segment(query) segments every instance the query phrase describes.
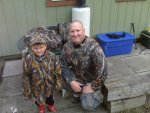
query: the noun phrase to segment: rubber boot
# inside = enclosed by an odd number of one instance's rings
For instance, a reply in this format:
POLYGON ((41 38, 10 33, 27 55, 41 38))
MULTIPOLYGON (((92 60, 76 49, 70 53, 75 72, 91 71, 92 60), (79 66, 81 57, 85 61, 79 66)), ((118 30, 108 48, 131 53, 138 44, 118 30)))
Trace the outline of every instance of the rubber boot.
POLYGON ((56 112, 57 110, 55 106, 53 105, 48 105, 48 110, 51 112, 56 112))
POLYGON ((39 113, 45 113, 45 109, 44 105, 40 105, 38 106, 39 110, 39 113))

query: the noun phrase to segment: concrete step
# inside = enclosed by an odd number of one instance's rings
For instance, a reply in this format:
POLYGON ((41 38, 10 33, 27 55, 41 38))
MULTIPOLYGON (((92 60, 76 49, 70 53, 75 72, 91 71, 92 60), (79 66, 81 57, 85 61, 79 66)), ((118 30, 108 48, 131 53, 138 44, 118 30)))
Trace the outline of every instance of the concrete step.
POLYGON ((23 71, 23 70, 22 66, 23 68, 22 61, 23 60, 15 60, 11 61, 6 61, 5 64, 3 75, 3 77, 7 77, 17 75, 22 75, 23 71))
POLYGON ((5 61, 4 60, 0 60, 0 84, 2 81, 2 77, 5 64, 5 61))

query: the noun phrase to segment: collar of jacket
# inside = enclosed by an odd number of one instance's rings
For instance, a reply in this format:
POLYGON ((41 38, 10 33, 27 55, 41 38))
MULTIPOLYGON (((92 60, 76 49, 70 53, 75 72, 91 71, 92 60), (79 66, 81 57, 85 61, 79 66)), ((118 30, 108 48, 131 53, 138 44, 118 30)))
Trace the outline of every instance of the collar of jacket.
POLYGON ((87 38, 87 36, 85 36, 84 40, 78 45, 74 45, 73 43, 74 47, 75 48, 79 48, 83 46, 85 42, 85 41, 87 38))
POLYGON ((37 62, 42 62, 44 58, 45 59, 47 56, 48 52, 46 50, 45 53, 41 56, 40 57, 35 55, 34 53, 33 55, 34 57, 37 62))

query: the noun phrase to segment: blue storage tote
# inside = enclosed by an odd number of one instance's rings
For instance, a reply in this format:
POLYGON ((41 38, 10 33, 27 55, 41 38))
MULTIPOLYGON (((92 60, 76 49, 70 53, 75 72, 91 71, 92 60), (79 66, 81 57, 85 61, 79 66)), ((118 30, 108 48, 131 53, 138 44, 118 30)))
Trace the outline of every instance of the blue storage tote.
POLYGON ((118 55, 127 54, 131 53, 133 42, 135 38, 135 36, 127 32, 110 32, 108 33, 97 34, 96 37, 96 38, 103 50, 106 57, 109 56, 113 56, 118 55), (118 36, 116 39, 115 36, 118 36), (121 35, 124 34, 124 36, 121 35), (111 35, 111 39, 110 37, 111 35))

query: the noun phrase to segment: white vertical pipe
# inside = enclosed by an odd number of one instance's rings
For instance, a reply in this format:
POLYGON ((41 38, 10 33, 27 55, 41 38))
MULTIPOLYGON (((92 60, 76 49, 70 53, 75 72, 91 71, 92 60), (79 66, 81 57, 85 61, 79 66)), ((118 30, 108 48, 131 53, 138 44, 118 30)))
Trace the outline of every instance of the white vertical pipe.
POLYGON ((77 8, 79 7, 75 7, 73 8, 72 9, 72 22, 74 20, 78 20, 82 22, 85 29, 85 35, 89 36, 90 38, 90 8, 88 7, 81 7, 77 8))

